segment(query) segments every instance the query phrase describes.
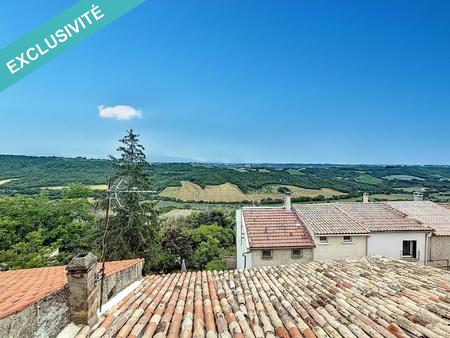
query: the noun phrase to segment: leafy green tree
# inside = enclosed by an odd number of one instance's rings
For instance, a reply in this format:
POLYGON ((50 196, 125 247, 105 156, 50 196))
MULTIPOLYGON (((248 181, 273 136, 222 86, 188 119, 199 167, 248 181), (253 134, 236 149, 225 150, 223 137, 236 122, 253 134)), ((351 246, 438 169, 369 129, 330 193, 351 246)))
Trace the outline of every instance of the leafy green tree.
POLYGON ((152 254, 146 258, 146 263, 150 267, 152 271, 163 273, 167 273, 180 268, 177 257, 169 252, 165 250, 161 247, 160 243, 157 243, 153 249, 152 254))
POLYGON ((207 263, 213 260, 220 259, 224 253, 224 249, 220 247, 220 242, 214 239, 210 239, 207 241, 201 242, 198 246, 194 252, 193 257, 193 262, 195 267, 199 269, 204 269, 207 263))
POLYGON ((215 209, 202 212, 196 212, 187 217, 185 222, 188 227, 195 228, 199 227, 201 225, 210 225, 215 224, 221 227, 233 229, 235 221, 234 218, 234 213, 227 213, 220 209, 215 209))
POLYGON ((185 226, 178 224, 173 224, 175 225, 170 225, 164 228, 162 232, 161 246, 164 250, 178 258, 178 263, 180 264, 182 259, 189 261, 192 255, 192 249, 193 245, 192 236, 189 230, 185 226))
POLYGON ((226 248, 230 247, 234 245, 234 232, 230 229, 224 228, 214 224, 212 225, 202 225, 196 229, 192 230, 192 238, 195 244, 199 244, 202 242, 207 242, 213 240, 217 241, 220 246, 226 248))
POLYGON ((8 268, 14 269, 38 267, 46 265, 52 265, 58 262, 53 257, 52 252, 57 251, 57 242, 50 245, 45 245, 45 230, 41 229, 28 233, 24 239, 24 240, 13 245, 10 249, 0 252, 0 261, 5 262, 8 268))
POLYGON ((278 188, 277 191, 284 194, 291 193, 291 191, 288 187, 282 186, 278 188))
POLYGON ((83 198, 87 198, 91 196, 92 195, 92 191, 86 186, 82 184, 76 183, 72 184, 69 185, 69 186, 62 190, 62 197, 66 199, 83 198))
POLYGON ((225 262, 221 259, 217 259, 211 261, 206 264, 206 270, 214 271, 215 270, 220 271, 227 270, 227 266, 225 262))
MULTIPOLYGON (((118 158, 110 157, 114 160, 115 180, 123 180, 120 188, 126 191, 120 194, 120 206, 113 204, 112 210, 113 212, 110 221, 110 227, 107 234, 107 259, 125 259, 139 257, 144 257, 149 263, 153 252, 158 240, 159 228, 157 211, 153 202, 144 201, 143 195, 132 190, 145 190, 150 188, 151 181, 150 176, 146 170, 149 165, 145 158, 144 148, 139 142, 139 135, 134 133, 133 130, 129 130, 124 138, 119 141, 121 144, 117 150, 120 155, 118 158)), ((145 267, 145 272, 152 268, 148 262, 145 267)))
POLYGON ((82 198, 51 200, 43 193, 37 196, 0 197, 0 262, 11 268, 25 268, 49 265, 58 265, 66 264, 73 256, 82 251, 89 250, 96 252, 92 239, 93 234, 92 227, 95 216, 91 210, 89 202, 82 198))

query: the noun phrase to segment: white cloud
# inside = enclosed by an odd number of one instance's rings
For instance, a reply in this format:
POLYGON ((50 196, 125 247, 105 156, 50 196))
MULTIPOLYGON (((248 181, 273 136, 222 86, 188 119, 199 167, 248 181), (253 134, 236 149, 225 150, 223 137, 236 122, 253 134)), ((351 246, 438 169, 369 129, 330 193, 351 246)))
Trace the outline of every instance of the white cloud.
POLYGON ((99 116, 103 118, 113 118, 119 120, 128 120, 134 118, 140 118, 142 115, 141 111, 134 108, 130 106, 123 105, 119 105, 111 107, 106 107, 102 105, 98 107, 99 111, 99 116))

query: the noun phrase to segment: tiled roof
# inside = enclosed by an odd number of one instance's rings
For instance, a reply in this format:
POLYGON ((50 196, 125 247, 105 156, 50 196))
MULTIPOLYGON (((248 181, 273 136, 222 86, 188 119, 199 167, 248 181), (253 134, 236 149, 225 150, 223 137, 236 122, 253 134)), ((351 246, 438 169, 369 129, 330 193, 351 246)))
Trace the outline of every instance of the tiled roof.
POLYGON ((432 229, 423 225, 415 220, 408 217, 404 214, 384 203, 339 203, 337 206, 352 218, 365 225, 371 232, 394 231, 430 231, 432 229))
POLYGON ((307 226, 311 228, 315 235, 353 234, 367 234, 369 233, 366 227, 350 217, 333 203, 325 203, 321 204, 299 204, 294 206, 297 213, 300 218, 307 226))
POLYGON ((450 210, 430 201, 396 201, 394 202, 388 202, 389 205, 412 218, 418 220, 424 225, 428 226, 434 229, 434 233, 438 236, 450 236, 450 210))
POLYGON ((314 243, 307 229, 300 221, 293 211, 288 211, 281 208, 243 208, 243 215, 250 246, 252 248, 298 247, 313 247, 314 243))
POLYGON ((203 337, 213 338, 278 337, 314 338, 337 337, 355 338, 449 337, 450 300, 450 272, 386 258, 371 257, 278 266, 220 272, 193 272, 148 276, 140 286, 100 317, 99 325, 92 328, 84 327, 84 331, 90 338, 109 337, 166 337, 170 338, 203 337))
MULTIPOLYGON (((136 259, 114 261, 106 262, 105 265, 105 276, 108 277, 118 272, 122 271, 139 263, 144 260, 142 258, 138 258, 136 259)), ((102 268, 101 267, 101 263, 98 263, 98 269, 102 268)))
POLYGON ((445 208, 450 209, 450 203, 440 203, 439 205, 445 208))
MULTIPOLYGON (((49 267, 15 270, 0 272, 0 319, 9 315, 20 311, 51 293, 62 289, 67 283, 65 266, 56 266, 54 267, 49 267)), ((142 259, 127 260, 107 262, 105 268, 106 277, 139 263, 142 259)), ((97 267, 100 268, 100 263, 97 267)))

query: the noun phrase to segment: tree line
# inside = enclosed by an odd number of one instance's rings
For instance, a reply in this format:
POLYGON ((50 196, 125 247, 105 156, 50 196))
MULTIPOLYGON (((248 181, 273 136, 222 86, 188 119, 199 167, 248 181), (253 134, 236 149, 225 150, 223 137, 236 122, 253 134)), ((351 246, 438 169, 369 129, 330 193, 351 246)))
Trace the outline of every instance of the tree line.
POLYGON ((117 157, 111 157, 113 175, 111 182, 121 181, 119 202, 107 192, 98 192, 93 205, 88 199, 91 195, 91 190, 80 184, 73 184, 62 190, 60 199, 51 199, 46 192, 31 196, 20 195, 0 197, 0 269, 14 269, 67 264, 74 255, 82 252, 91 251, 100 257, 104 251, 106 260, 116 260, 145 257, 145 273, 152 271, 163 272, 179 269, 184 259, 188 268, 199 269, 222 269, 226 268, 221 256, 234 254, 234 217, 232 213, 219 210, 196 212, 185 218, 168 224, 163 224, 155 201, 149 200, 147 195, 139 192, 152 189, 152 178, 149 172, 143 146, 139 142, 139 136, 131 130, 121 139, 117 157), (110 217, 107 222, 105 211, 109 199, 110 217))

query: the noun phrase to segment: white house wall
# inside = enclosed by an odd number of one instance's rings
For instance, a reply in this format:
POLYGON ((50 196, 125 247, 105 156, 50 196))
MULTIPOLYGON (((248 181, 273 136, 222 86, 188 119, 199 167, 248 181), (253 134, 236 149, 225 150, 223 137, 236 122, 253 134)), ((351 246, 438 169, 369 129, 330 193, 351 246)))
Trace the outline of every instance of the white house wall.
POLYGON ((372 232, 368 240, 368 255, 381 255, 396 259, 402 259, 402 248, 404 240, 417 240, 417 246, 419 262, 424 263, 425 256, 425 232, 372 232))

